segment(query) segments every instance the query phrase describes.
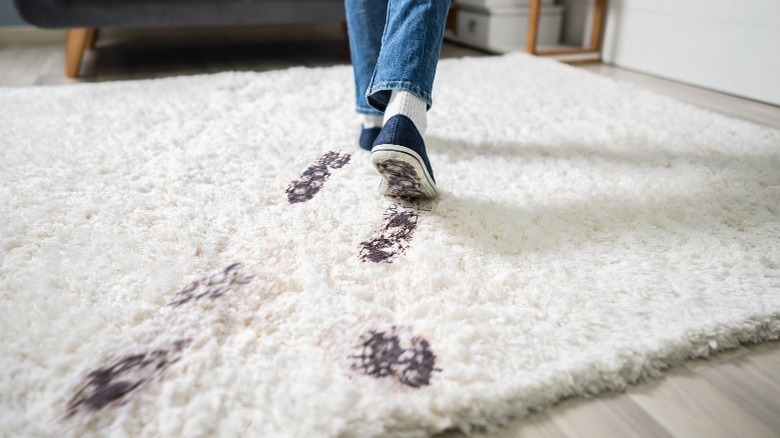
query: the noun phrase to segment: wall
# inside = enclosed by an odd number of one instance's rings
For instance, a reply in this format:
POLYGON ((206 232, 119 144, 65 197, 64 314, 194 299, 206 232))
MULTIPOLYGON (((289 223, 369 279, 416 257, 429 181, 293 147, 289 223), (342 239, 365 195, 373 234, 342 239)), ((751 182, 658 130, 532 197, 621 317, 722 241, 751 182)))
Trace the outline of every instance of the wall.
POLYGON ((18 15, 15 9, 11 0, 0 0, 0 26, 18 26, 27 25, 23 21, 18 15))
MULTIPOLYGON (((610 0, 603 55, 604 61, 626 68, 764 102, 780 105, 780 0, 610 0)), ((572 1, 594 1, 590 0, 567 0, 572 1)))

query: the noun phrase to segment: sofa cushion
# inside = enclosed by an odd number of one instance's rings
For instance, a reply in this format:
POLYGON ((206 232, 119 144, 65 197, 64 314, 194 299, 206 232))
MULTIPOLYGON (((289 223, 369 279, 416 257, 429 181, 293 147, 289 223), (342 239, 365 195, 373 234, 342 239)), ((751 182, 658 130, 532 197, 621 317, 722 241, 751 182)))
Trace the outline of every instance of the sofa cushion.
POLYGON ((242 25, 331 21, 344 21, 344 0, 14 0, 15 5, 22 18, 31 24, 46 28, 60 28, 83 27, 96 28, 119 27, 173 27, 242 25))

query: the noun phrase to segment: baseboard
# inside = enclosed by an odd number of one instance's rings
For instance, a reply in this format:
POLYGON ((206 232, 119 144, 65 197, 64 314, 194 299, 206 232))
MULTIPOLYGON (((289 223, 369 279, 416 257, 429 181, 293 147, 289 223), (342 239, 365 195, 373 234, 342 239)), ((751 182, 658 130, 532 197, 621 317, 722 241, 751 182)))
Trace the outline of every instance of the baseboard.
POLYGON ((550 55, 546 56, 561 62, 570 63, 595 62, 602 60, 599 52, 587 52, 585 53, 572 54, 568 54, 550 55))
POLYGON ((0 27, 0 41, 7 44, 31 44, 54 43, 64 43, 66 38, 66 29, 44 29, 31 26, 8 26, 6 27, 0 27))

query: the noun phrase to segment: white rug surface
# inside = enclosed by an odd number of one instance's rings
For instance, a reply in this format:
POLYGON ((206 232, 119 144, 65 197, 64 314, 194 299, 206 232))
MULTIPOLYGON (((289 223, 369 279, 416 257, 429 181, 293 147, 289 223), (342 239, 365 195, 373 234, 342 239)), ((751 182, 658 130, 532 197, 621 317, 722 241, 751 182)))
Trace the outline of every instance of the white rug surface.
POLYGON ((219 74, 145 81, 0 90, 0 241, 3 245, 0 266, 0 429, 2 435, 59 436, 423 436, 448 428, 492 427, 565 397, 622 388, 681 361, 745 343, 777 339, 780 334, 780 132, 719 115, 554 62, 516 56, 441 61, 426 140, 442 196, 432 204, 406 205, 377 195, 377 175, 358 146, 350 67, 219 74))

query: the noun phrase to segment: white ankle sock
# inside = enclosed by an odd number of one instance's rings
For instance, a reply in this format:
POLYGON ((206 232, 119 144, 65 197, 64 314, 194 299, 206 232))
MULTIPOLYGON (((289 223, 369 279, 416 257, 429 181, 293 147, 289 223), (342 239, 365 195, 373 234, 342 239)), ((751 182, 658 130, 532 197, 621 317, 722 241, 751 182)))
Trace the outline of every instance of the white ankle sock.
POLYGON ((385 123, 392 117, 398 114, 402 114, 410 118, 413 122, 421 135, 424 135, 427 128, 427 104, 421 99, 410 92, 402 90, 393 90, 388 104, 385 110, 384 119, 385 123))
POLYGON ((361 114, 360 116, 361 124, 363 129, 376 128, 381 128, 383 125, 383 116, 375 116, 371 115, 361 114))

